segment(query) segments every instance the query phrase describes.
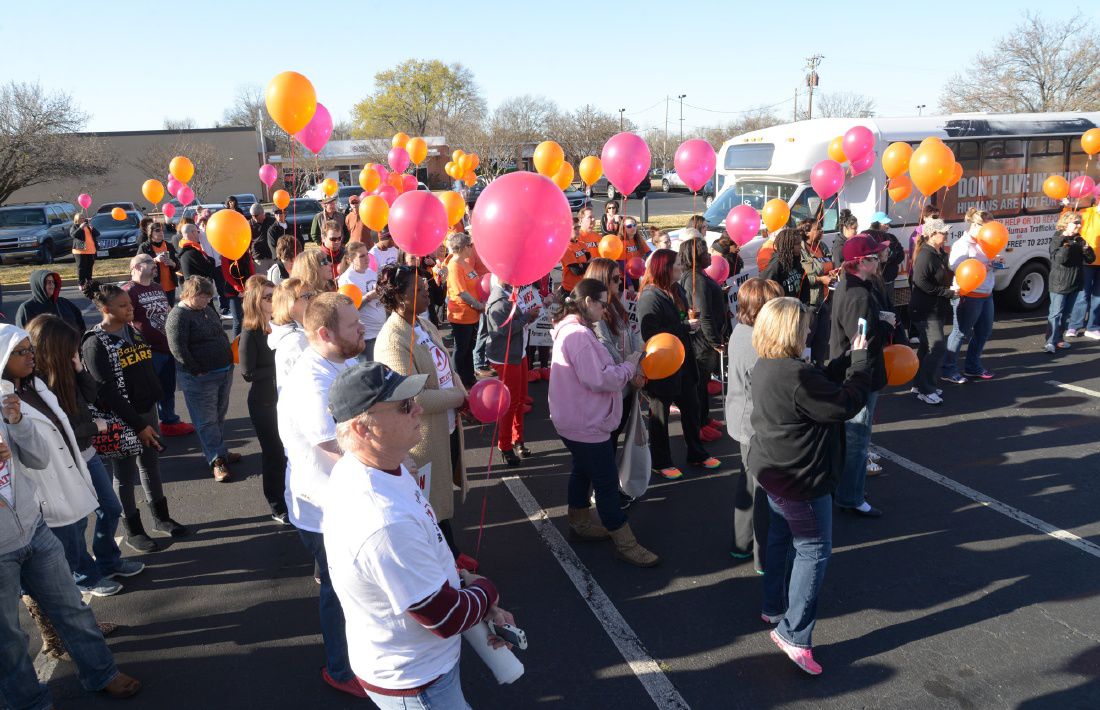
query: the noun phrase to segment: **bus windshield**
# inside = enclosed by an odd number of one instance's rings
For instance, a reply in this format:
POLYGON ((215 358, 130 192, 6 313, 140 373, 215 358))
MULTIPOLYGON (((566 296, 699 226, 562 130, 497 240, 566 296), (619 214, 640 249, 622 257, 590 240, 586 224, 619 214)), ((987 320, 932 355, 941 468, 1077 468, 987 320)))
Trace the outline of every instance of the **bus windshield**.
POLYGON ((778 198, 789 202, 798 186, 790 184, 752 180, 745 180, 737 182, 722 192, 705 212, 704 217, 709 227, 717 229, 724 221, 726 216, 733 207, 743 204, 747 204, 758 211, 762 210, 765 203, 771 199, 778 198))

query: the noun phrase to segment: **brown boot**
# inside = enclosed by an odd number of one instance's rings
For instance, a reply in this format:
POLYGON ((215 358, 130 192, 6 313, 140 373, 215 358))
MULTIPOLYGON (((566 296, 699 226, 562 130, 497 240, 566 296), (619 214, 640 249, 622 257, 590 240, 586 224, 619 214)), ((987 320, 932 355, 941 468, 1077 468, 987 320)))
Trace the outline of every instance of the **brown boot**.
POLYGON ((121 672, 100 690, 112 698, 121 699, 128 698, 137 694, 142 687, 139 681, 121 672))
POLYGON ((619 558, 631 564, 641 567, 653 567, 659 563, 660 558, 656 555, 640 545, 635 538, 628 523, 609 533, 616 546, 616 553, 619 558))
POLYGON ((42 653, 59 660, 71 660, 54 627, 45 613, 34 599, 28 595, 23 595, 22 599, 30 615, 38 627, 42 638, 42 653))
POLYGON ((608 539, 609 533, 604 527, 593 520, 590 509, 586 508, 568 508, 568 517, 570 536, 574 541, 590 541, 608 539))

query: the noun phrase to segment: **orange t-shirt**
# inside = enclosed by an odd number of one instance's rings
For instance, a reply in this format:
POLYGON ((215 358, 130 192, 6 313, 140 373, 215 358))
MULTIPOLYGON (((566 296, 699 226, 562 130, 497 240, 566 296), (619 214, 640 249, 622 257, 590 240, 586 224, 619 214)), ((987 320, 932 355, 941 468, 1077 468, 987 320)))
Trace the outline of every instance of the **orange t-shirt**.
POLYGON ((447 317, 449 322, 461 324, 472 324, 478 322, 480 313, 468 304, 461 298, 460 294, 467 293, 477 298, 477 284, 479 280, 479 276, 474 268, 468 263, 460 259, 451 259, 447 266, 447 317))
POLYGON ((599 245, 602 236, 593 232, 581 232, 578 238, 587 250, 589 254, 589 258, 600 258, 599 245))
POLYGON ((644 257, 650 252, 649 248, 641 234, 636 232, 635 237, 624 239, 624 258, 628 260, 636 256, 644 257))
MULTIPOLYGON (((159 282, 163 290, 167 293, 174 291, 175 287, 174 281, 172 275, 172 268, 162 263, 158 262, 159 270, 159 282)), ((150 245, 154 253, 158 255, 167 251, 167 243, 162 241, 159 246, 151 241, 150 245)))
POLYGON ((571 240, 567 246, 566 250, 561 259, 562 271, 562 289, 570 293, 583 276, 571 273, 568 267, 573 264, 586 265, 592 257, 582 236, 581 241, 571 240))

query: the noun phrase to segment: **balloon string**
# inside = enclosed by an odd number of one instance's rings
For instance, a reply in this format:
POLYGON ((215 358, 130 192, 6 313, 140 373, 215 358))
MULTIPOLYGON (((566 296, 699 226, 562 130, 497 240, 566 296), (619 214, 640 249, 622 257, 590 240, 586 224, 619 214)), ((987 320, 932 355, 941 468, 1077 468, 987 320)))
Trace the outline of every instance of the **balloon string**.
MULTIPOLYGON (((413 372, 414 362, 415 328, 415 322, 414 327, 410 334, 409 363, 409 371, 413 372)), ((414 266, 414 296, 413 301, 414 321, 420 317, 416 314, 417 292, 419 280, 419 275, 418 271, 414 266)), ((419 263, 419 257, 415 260, 419 263)))
POLYGON ((296 259, 298 254, 299 234, 300 227, 297 221, 297 175, 295 167, 294 150, 294 143, 292 139, 289 142, 291 170, 291 183, 293 197, 295 198, 292 203, 292 216, 294 244, 294 254, 296 259))
MULTIPOLYGON (((1084 170, 1082 174, 1083 176, 1087 176, 1088 167, 1091 160, 1091 154, 1087 154, 1087 156, 1084 170)), ((1078 209, 1079 204, 1081 197, 1080 191, 1078 195, 1075 199, 1074 208, 1075 213, 1078 209)))

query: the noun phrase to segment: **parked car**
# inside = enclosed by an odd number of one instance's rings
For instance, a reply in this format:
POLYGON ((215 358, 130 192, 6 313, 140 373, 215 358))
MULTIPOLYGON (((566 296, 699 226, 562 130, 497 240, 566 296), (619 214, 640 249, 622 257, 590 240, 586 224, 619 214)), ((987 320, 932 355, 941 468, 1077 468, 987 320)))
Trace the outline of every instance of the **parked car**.
MULTIPOLYGON (((687 186, 674 170, 665 173, 661 178, 661 183, 662 191, 667 193, 673 190, 677 190, 690 191, 687 186)), ((715 193, 715 182, 713 176, 703 187, 698 194, 706 198, 705 204, 709 207, 713 200, 715 193)))
POLYGON ((204 209, 208 209, 213 213, 225 208, 224 204, 216 203, 211 203, 197 204, 193 203, 182 210, 182 215, 178 210, 176 218, 172 221, 176 223, 185 216, 194 219, 199 212, 204 209))
MULTIPOLYGON (((591 198, 584 190, 571 188, 564 193, 567 199, 572 212, 576 212, 591 203, 591 198)), ((489 180, 480 176, 474 186, 468 189, 466 199, 468 208, 472 210, 477 200, 481 193, 488 184, 489 180)))
MULTIPOLYGON (((607 199, 612 200, 616 199, 621 196, 615 188, 608 181, 606 176, 602 176, 599 180, 590 187, 586 188, 585 192, 590 198, 594 195, 606 195, 607 199)), ((630 199, 639 199, 647 195, 651 186, 650 180, 647 175, 629 196, 630 199)))
POLYGON ((116 207, 121 208, 125 211, 129 212, 133 211, 143 214, 144 210, 140 208, 133 202, 109 202, 98 207, 96 214, 108 214, 116 207))
POLYGON ((90 223, 99 233, 99 238, 97 242, 97 257, 133 256, 136 252, 140 233, 139 226, 143 215, 137 211, 126 211, 126 220, 116 220, 109 214, 97 214, 91 218, 90 223))
POLYGON ((33 203, 11 204, 0 207, 0 262, 7 263, 28 259, 43 264, 52 263, 56 257, 70 253, 72 239, 70 231, 77 208, 69 202, 37 202, 33 203))
POLYGON ((337 202, 337 209, 341 212, 346 212, 349 205, 349 197, 361 194, 363 190, 358 186, 341 186, 338 191, 336 196, 337 202))
POLYGON ((251 205, 256 203, 257 201, 256 195, 252 193, 241 193, 232 195, 230 196, 237 199, 239 209, 246 215, 249 215, 249 212, 251 205))
POLYGON ((310 237, 310 228, 315 215, 321 212, 323 208, 318 200, 310 198, 293 198, 286 209, 287 233, 291 233, 304 241, 308 241, 310 237))

